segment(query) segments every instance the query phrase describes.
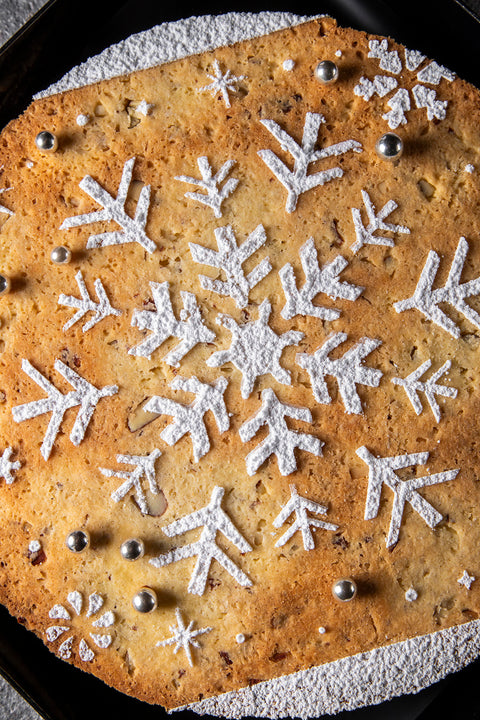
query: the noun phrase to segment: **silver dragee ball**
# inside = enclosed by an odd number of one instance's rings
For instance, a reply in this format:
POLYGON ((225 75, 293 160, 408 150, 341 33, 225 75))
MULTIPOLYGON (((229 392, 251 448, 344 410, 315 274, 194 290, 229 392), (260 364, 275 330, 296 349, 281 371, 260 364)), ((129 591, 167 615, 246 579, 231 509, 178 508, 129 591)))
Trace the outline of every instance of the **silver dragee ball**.
POLYGON ((0 296, 3 295, 7 294, 10 290, 11 288, 11 284, 10 280, 7 276, 1 275, 0 276, 0 296))
POLYGON ((144 544, 142 540, 136 538, 132 538, 123 542, 120 548, 120 551, 123 558, 129 561, 133 561, 141 558, 144 554, 144 544))
POLYGON ((398 158, 402 155, 404 147, 402 139, 396 133, 389 132, 381 136, 378 140, 375 147, 377 154, 382 158, 388 160, 394 160, 398 158))
POLYGON ((134 595, 132 603, 134 608, 141 613, 148 613, 154 611, 157 607, 157 597, 155 591, 148 587, 143 587, 134 595))
POLYGON ((48 131, 42 131, 38 133, 35 139, 35 143, 38 149, 44 152, 54 152, 58 147, 58 141, 56 136, 52 133, 48 131))
POLYGON ((88 532, 84 530, 73 530, 67 537, 66 541, 66 545, 68 549, 75 553, 81 553, 89 546, 90 542, 90 537, 88 532))
POLYGON ((51 255, 51 260, 56 264, 66 264, 70 262, 71 258, 71 251, 64 246, 57 246, 52 250, 51 255))
POLYGON ((329 60, 320 61, 315 70, 315 75, 318 80, 323 84, 327 84, 335 82, 338 78, 339 74, 338 66, 333 62, 329 60))
POLYGON ((334 584, 332 590, 334 597, 343 602, 351 601, 355 596, 357 592, 357 587, 354 581, 348 578, 337 580, 334 584))

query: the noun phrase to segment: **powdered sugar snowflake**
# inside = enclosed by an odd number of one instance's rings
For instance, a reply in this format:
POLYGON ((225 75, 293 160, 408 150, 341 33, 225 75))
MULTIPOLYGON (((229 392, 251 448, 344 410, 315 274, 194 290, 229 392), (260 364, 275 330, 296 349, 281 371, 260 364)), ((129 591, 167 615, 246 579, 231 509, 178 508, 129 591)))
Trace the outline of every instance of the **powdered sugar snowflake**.
POLYGON ((144 98, 136 107, 135 109, 137 114, 141 114, 145 117, 149 115, 153 109, 155 105, 152 103, 148 103, 144 98))
POLYGON ((15 481, 14 473, 21 468, 21 463, 18 461, 11 462, 11 457, 14 451, 11 447, 7 447, 3 452, 0 461, 0 477, 4 477, 6 484, 11 484, 15 481))
MULTIPOLYGON (((393 75, 399 75, 403 69, 401 60, 397 51, 389 51, 387 38, 380 41, 372 39, 369 43, 369 50, 368 57, 379 59, 379 67, 391 75, 376 75, 372 80, 362 76, 354 89, 354 93, 368 101, 376 94, 380 97, 385 97, 398 87, 398 81, 393 75)), ((443 120, 446 116, 447 101, 437 100, 436 91, 423 85, 437 85, 444 79, 450 82, 455 78, 455 74, 446 68, 433 61, 418 71, 416 77, 419 84, 415 85, 412 90, 413 99, 417 108, 426 110, 428 120, 436 119, 443 120)), ((381 117, 387 121, 391 129, 396 129, 399 125, 408 123, 407 113, 412 108, 408 89, 399 88, 387 103, 390 110, 381 117)), ((425 60, 425 56, 417 51, 404 49, 405 68, 412 72, 416 71, 425 60)))
POLYGON ((408 602, 413 602, 417 600, 418 598, 418 592, 412 587, 405 592, 405 600, 408 602))
POLYGON ((15 422, 19 423, 45 413, 53 412, 41 447, 41 453, 45 460, 49 458, 54 442, 59 431, 64 416, 68 409, 80 405, 78 413, 70 435, 71 442, 75 445, 79 445, 84 436, 96 406, 100 399, 117 394, 118 386, 108 386, 98 389, 58 359, 54 363, 55 370, 65 378, 75 389, 71 392, 63 394, 27 360, 22 359, 22 370, 38 385, 47 393, 47 398, 42 399, 14 407, 12 412, 15 422))
POLYGON ((464 569, 462 576, 457 581, 458 583, 462 585, 468 590, 470 590, 472 583, 476 580, 475 576, 471 575, 465 570, 464 569))
POLYGON ((232 297, 235 301, 238 307, 243 308, 248 304, 250 290, 258 284, 272 269, 268 258, 265 258, 246 276, 241 265, 266 243, 266 235, 263 227, 260 223, 250 234, 246 240, 238 247, 234 232, 230 225, 215 229, 214 233, 218 244, 218 251, 193 243, 188 243, 194 261, 200 263, 223 270, 226 276, 226 281, 214 280, 203 275, 199 276, 202 288, 224 295, 232 297))
POLYGON ((241 392, 243 398, 248 398, 252 391, 256 380, 260 375, 271 374, 279 382, 289 385, 291 381, 290 373, 279 365, 280 357, 285 347, 300 342, 304 335, 297 331, 289 331, 280 335, 276 333, 267 325, 271 312, 271 306, 268 300, 264 300, 260 306, 258 320, 240 325, 230 316, 221 314, 217 318, 217 322, 227 328, 232 334, 230 349, 213 353, 207 360, 207 366, 218 367, 230 361, 242 372, 241 392))
POLYGON ((117 462, 132 465, 136 468, 132 471, 114 471, 110 469, 100 468, 100 472, 107 477, 115 477, 124 480, 123 484, 112 493, 111 498, 116 502, 122 500, 133 487, 135 494, 135 498, 142 513, 147 515, 151 512, 141 482, 144 476, 148 482, 151 494, 158 494, 159 491, 155 475, 155 462, 162 454, 159 449, 154 449, 150 454, 145 456, 129 455, 120 454, 116 456, 117 462))
POLYGON ((294 167, 292 171, 269 149, 261 149, 258 154, 280 182, 284 185, 288 192, 286 210, 289 214, 295 210, 299 196, 309 190, 343 176, 344 172, 339 166, 307 175, 308 169, 311 164, 329 157, 342 155, 349 151, 362 152, 362 146, 358 141, 352 140, 343 141, 319 150, 315 150, 320 126, 326 122, 324 116, 318 113, 306 112, 302 142, 301 146, 284 130, 273 120, 261 120, 264 126, 276 139, 284 151, 289 153, 294 158, 294 167))
POLYGON ((419 415, 423 412, 423 408, 418 393, 424 392, 437 422, 440 422, 441 417, 439 405, 436 399, 436 394, 444 397, 455 398, 457 395, 457 388, 437 384, 437 382, 444 374, 448 372, 451 366, 451 361, 447 360, 426 382, 419 380, 432 365, 432 361, 428 359, 404 379, 398 378, 392 378, 392 383, 403 387, 417 415, 419 415))
POLYGON ((377 388, 383 373, 379 370, 364 366, 363 359, 380 345, 381 341, 368 338, 363 338, 340 358, 332 359, 328 357, 329 353, 347 340, 347 334, 339 332, 330 334, 323 345, 312 354, 302 353, 296 356, 297 363, 309 373, 312 386, 312 391, 316 400, 321 403, 330 404, 331 399, 325 379, 326 374, 336 378, 340 394, 344 403, 346 413, 362 414, 362 404, 356 389, 357 383, 377 388))
POLYGON ((70 307, 77 308, 77 311, 68 322, 64 325, 63 329, 64 333, 89 312, 94 312, 93 317, 83 326, 82 331, 85 333, 104 318, 110 315, 119 316, 121 311, 112 307, 109 300, 101 280, 97 279, 93 282, 98 299, 98 304, 91 299, 85 284, 81 270, 75 276, 81 295, 81 299, 63 294, 58 297, 58 304, 70 307))
POLYGON ((204 325, 199 307, 194 294, 184 291, 180 292, 184 307, 180 314, 181 319, 177 320, 173 310, 170 298, 169 283, 165 282, 160 284, 152 281, 150 285, 156 310, 135 311, 131 322, 132 326, 136 326, 141 330, 149 330, 152 334, 140 344, 130 349, 128 354, 150 358, 152 353, 164 343, 170 337, 178 338, 182 341, 164 357, 166 363, 174 367, 179 367, 181 359, 200 342, 208 343, 215 339, 215 334, 204 325))
POLYGON ((220 185, 226 178, 232 168, 235 164, 235 160, 227 160, 217 172, 214 176, 213 170, 206 156, 197 158, 197 162, 202 178, 201 180, 188 176, 183 175, 174 177, 175 179, 185 183, 196 185, 201 189, 206 191, 206 194, 197 192, 186 192, 184 196, 194 200, 210 207, 213 211, 216 218, 222 218, 222 213, 221 207, 224 200, 234 191, 240 181, 235 178, 229 178, 220 189, 220 185))
POLYGON ((182 648, 186 655, 190 666, 193 666, 192 656, 191 654, 190 645, 198 649, 201 647, 196 638, 200 635, 210 632, 213 628, 209 627, 193 630, 194 621, 191 621, 186 628, 179 608, 176 608, 175 613, 176 615, 177 625, 169 628, 172 633, 172 637, 156 643, 156 647, 164 647, 175 644, 174 652, 175 654, 182 648))
POLYGON ((173 445, 177 442, 186 434, 190 434, 192 439, 194 456, 196 462, 210 450, 210 442, 203 417, 208 411, 212 411, 219 431, 223 433, 230 427, 230 420, 223 396, 229 381, 222 377, 217 379, 211 384, 201 382, 195 377, 187 378, 177 377, 169 386, 175 390, 181 390, 195 394, 196 398, 190 405, 184 405, 167 398, 153 396, 144 406, 145 412, 170 415, 174 418, 174 422, 162 431, 160 437, 169 445, 173 445))
POLYGON ((309 408, 293 406, 280 402, 272 389, 266 388, 261 392, 262 405, 256 415, 241 426, 238 432, 243 443, 249 442, 263 425, 267 425, 269 432, 268 436, 253 450, 248 454, 246 459, 247 471, 249 475, 254 475, 260 466, 274 453, 277 457, 279 469, 282 475, 287 475, 293 472, 297 466, 294 452, 295 448, 301 449, 321 457, 323 443, 315 436, 288 429, 286 421, 287 417, 305 422, 313 422, 309 408))
POLYGON ((326 320, 336 320, 341 314, 339 310, 312 304, 313 299, 322 292, 334 300, 340 298, 355 301, 365 288, 345 282, 339 282, 338 275, 348 266, 348 262, 340 255, 326 265, 321 267, 318 260, 318 254, 312 236, 300 249, 299 253, 303 270, 305 275, 305 281, 301 289, 298 289, 294 271, 290 263, 285 264, 279 272, 286 300, 286 304, 281 312, 282 317, 289 320, 296 315, 307 315, 326 320))
MULTIPOLYGON (((3 213, 11 216, 11 215, 15 214, 10 210, 6 207, 1 204, 0 205, 0 213, 3 213)), ((0 188, 0 195, 8 191, 13 189, 12 187, 9 187, 5 188, 0 188)), ((4 165, 0 166, 0 173, 3 169, 3 166, 4 165)))
POLYGON ((458 469, 438 473, 421 477, 413 477, 407 480, 401 480, 395 472, 400 469, 420 465, 425 465, 429 456, 429 452, 406 454, 393 457, 376 457, 368 451, 366 447, 362 446, 355 452, 369 467, 368 489, 365 510, 365 521, 377 517, 380 505, 382 488, 385 483, 394 493, 394 500, 391 521, 388 536, 386 542, 387 547, 394 545, 398 540, 405 505, 407 501, 417 513, 422 517, 429 527, 434 528, 442 519, 442 515, 416 491, 421 488, 453 480, 458 474, 458 469))
POLYGON ((81 189, 105 209, 65 219, 59 229, 68 229, 103 221, 115 221, 123 230, 90 235, 87 244, 87 249, 135 242, 152 254, 156 249, 156 245, 146 234, 145 229, 150 203, 151 186, 143 186, 139 195, 134 219, 125 212, 125 206, 132 179, 135 156, 125 162, 116 198, 109 194, 98 182, 88 175, 83 178, 79 184, 81 189))
POLYGON ((182 547, 177 547, 167 553, 154 558, 149 562, 155 567, 160 568, 177 561, 188 558, 197 557, 197 561, 187 590, 193 594, 202 595, 205 589, 211 564, 214 559, 243 587, 248 587, 252 585, 250 578, 236 565, 216 543, 216 537, 218 530, 243 553, 250 552, 252 548, 235 527, 221 506, 222 499, 225 491, 221 486, 215 486, 212 492, 210 502, 206 507, 187 515, 163 528, 163 532, 169 537, 183 534, 191 530, 203 527, 202 533, 197 541, 182 547))
POLYGON ((213 81, 209 84, 198 89, 198 92, 209 91, 214 96, 221 92, 226 108, 230 108, 231 106, 229 95, 229 92, 236 91, 236 86, 238 82, 245 79, 246 76, 242 75, 238 76, 233 75, 229 69, 224 74, 220 68, 219 62, 215 59, 213 63, 214 75, 207 73, 207 76, 213 81))
POLYGON ((466 298, 480 294, 480 277, 461 284, 461 277, 469 247, 465 238, 461 237, 459 241, 446 283, 442 288, 432 289, 440 263, 440 257, 434 250, 430 251, 416 287, 414 294, 410 298, 393 303, 397 313, 416 308, 430 320, 444 329, 456 338, 460 338, 460 330, 454 321, 446 315, 439 306, 440 303, 448 303, 478 328, 480 328, 480 315, 470 306, 466 302, 466 298))
POLYGON ((337 525, 313 518, 308 517, 307 511, 312 513, 325 515, 328 509, 318 503, 299 495, 295 485, 290 485, 291 497, 273 522, 274 528, 280 528, 293 513, 295 514, 295 519, 286 532, 275 542, 275 547, 281 547, 299 530, 302 534, 304 549, 308 551, 314 549, 315 543, 311 529, 313 527, 333 531, 338 529, 337 525))
MULTIPOLYGON (((72 632, 72 624, 66 625, 66 621, 71 624, 72 618, 71 612, 63 604, 56 604, 49 610, 49 617, 54 620, 59 620, 63 623, 50 626, 46 629, 47 641, 52 643, 66 633, 72 632)), ((88 597, 88 606, 86 610, 86 619, 97 615, 105 603, 102 596, 95 592, 88 597)), ((113 611, 108 611, 92 621, 92 627, 96 630, 103 630, 111 627, 115 621, 115 617, 113 611)), ((113 636, 109 633, 95 631, 88 634, 98 648, 105 649, 111 645, 113 636)), ((67 601, 78 617, 82 612, 84 603, 82 594, 78 591, 72 591, 67 596, 67 601)), ((76 633, 73 629, 74 634, 70 635, 58 647, 57 654, 63 659, 69 659, 72 654, 72 648, 76 633)), ((84 662, 91 662, 95 657, 95 653, 84 638, 81 637, 78 648, 79 657, 84 662)))
POLYGON ((381 236, 376 234, 379 231, 386 231, 392 233, 410 234, 410 230, 406 227, 385 222, 385 218, 389 216, 398 206, 394 200, 389 200, 378 213, 367 192, 362 189, 361 193, 369 223, 366 227, 362 219, 360 209, 352 208, 352 213, 356 236, 356 241, 351 247, 352 252, 355 253, 362 247, 367 244, 374 245, 380 245, 391 247, 395 244, 393 238, 381 236))

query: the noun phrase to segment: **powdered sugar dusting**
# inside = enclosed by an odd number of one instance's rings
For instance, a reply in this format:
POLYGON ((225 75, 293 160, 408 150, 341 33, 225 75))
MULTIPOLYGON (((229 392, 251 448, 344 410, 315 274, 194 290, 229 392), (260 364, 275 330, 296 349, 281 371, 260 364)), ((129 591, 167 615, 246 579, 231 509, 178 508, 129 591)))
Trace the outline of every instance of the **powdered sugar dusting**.
POLYGON ((200 701, 186 707, 200 714, 238 718, 245 716, 276 718, 287 717, 318 717, 381 702, 404 693, 415 693, 463 667, 476 658, 480 650, 480 619, 468 623, 414 638, 275 679, 258 683, 243 689, 200 701))
POLYGON ((117 44, 111 46, 70 71, 57 82, 35 96, 36 98, 48 96, 101 81, 183 58, 193 54, 200 53, 245 40, 266 35, 272 32, 305 22, 312 18, 281 12, 265 12, 257 14, 249 13, 229 13, 217 16, 192 17, 169 23, 163 23, 149 30, 135 34, 117 44))

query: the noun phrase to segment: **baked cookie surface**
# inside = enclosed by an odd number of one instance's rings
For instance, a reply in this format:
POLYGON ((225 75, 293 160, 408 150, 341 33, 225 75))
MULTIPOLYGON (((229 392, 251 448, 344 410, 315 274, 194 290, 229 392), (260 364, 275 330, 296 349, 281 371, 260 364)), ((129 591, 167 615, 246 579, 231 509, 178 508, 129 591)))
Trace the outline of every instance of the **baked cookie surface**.
MULTIPOLYGON (((249 714, 296 714, 276 696, 260 706, 262 683, 367 653, 380 679, 388 661, 399 673, 416 639, 459 627, 465 662, 477 655, 478 577, 478 369, 480 269, 478 91, 442 66, 390 41, 339 27, 324 17, 292 28, 37 101, 2 133, 0 148, 1 269, 12 287, 1 299, 1 600, 60 656, 135 697, 172 708, 250 686, 249 714), (374 147, 385 132, 398 133, 405 151, 393 162, 378 155, 374 147), (138 613, 131 601, 142 587, 154 589, 159 607, 150 613, 138 613), (77 527, 90 533, 90 545, 81 555, 68 551, 64 540, 77 527), (358 587, 355 599, 343 603, 331 596, 334 583, 350 577, 358 587), (131 563, 119 554, 122 542, 138 537, 146 544, 144 556, 131 563), (315 68, 320 60, 335 61, 340 75, 334 83, 321 83, 315 68), (56 152, 40 153, 34 138, 46 129, 59 139, 56 152), (67 245, 72 261, 55 265, 50 252, 67 245)), ((354 674, 346 670, 337 690, 338 709, 354 674)), ((231 714, 247 712, 230 697, 231 714)), ((314 698, 304 714, 319 714, 314 698)))

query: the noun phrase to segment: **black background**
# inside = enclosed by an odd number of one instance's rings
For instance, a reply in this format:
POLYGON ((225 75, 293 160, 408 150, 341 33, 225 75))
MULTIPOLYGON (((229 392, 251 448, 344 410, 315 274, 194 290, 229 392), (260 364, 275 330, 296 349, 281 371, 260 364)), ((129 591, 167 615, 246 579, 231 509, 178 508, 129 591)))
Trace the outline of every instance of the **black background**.
MULTIPOLYGON (((480 87, 480 22, 456 0, 321 0, 317 2, 285 0, 237 0, 228 3, 210 0, 203 0, 202 6, 156 0, 82 0, 81 4, 69 0, 53 0, 0 51, 0 128, 24 110, 34 94, 57 80, 73 66, 130 35, 159 23, 197 14, 217 14, 230 11, 284 10, 304 15, 324 13, 332 14, 340 24, 384 35, 390 35, 408 47, 420 50, 480 87)), ((59 660, 31 633, 27 631, 0 606, 0 671, 47 720, 124 720, 163 720, 168 716, 161 708, 149 706, 111 689, 95 678, 59 660)), ((466 720, 480 720, 480 660, 415 696, 402 697, 377 706, 336 715, 347 720, 437 720, 443 717, 466 720)), ((174 720, 198 720, 198 716, 190 711, 173 714, 174 720)))

